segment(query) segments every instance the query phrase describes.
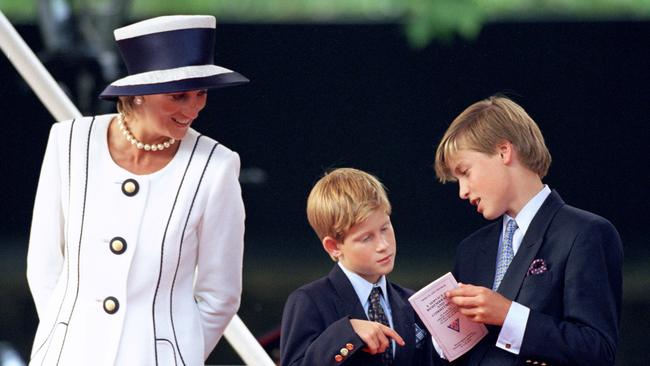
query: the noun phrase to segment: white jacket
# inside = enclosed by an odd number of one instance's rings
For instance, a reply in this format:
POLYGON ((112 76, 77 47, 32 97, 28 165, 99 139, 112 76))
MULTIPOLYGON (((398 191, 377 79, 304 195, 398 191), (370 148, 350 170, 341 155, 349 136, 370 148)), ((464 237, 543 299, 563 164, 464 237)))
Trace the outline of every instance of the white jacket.
POLYGON ((34 207, 27 262, 27 277, 40 320, 32 351, 31 365, 202 365, 222 335, 225 328, 239 307, 242 283, 244 210, 238 178, 240 163, 236 153, 191 129, 182 140, 175 156, 164 168, 152 174, 135 175, 117 165, 110 156, 107 141, 108 126, 113 114, 53 124, 43 164, 34 207))

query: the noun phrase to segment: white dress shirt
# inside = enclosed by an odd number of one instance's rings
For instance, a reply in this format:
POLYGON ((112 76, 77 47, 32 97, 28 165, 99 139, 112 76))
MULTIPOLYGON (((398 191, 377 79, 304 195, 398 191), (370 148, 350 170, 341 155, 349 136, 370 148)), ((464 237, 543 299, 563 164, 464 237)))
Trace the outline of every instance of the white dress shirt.
MULTIPOLYGON (((530 310, 529 308, 513 301, 511 306, 506 316, 497 340, 496 346, 514 354, 519 354, 530 310)), ((505 213, 504 217, 502 231, 502 237, 505 230, 505 226, 509 219, 514 219, 518 227, 515 231, 513 238, 513 249, 515 256, 533 219, 544 202, 551 192, 550 188, 545 184, 543 189, 537 194, 526 204, 515 218, 512 218, 505 213)))

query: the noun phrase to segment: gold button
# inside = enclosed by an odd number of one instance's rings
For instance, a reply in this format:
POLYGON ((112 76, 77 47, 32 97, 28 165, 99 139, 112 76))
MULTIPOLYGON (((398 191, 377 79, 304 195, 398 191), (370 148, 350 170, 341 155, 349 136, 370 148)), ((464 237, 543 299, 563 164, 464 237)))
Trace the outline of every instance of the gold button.
POLYGON ((111 314, 112 314, 116 313, 119 309, 119 304, 118 300, 114 297, 111 296, 106 298, 103 303, 103 307, 106 313, 111 314))
POLYGON ((115 254, 119 254, 117 255, 124 253, 126 250, 127 245, 125 239, 124 239, 120 237, 115 237, 111 239, 110 244, 110 250, 115 254))
POLYGON ((104 308, 105 308, 107 312, 113 312, 116 307, 116 303, 112 300, 106 300, 104 304, 104 308))
POLYGON ((114 240, 111 244, 112 247, 114 251, 119 252, 123 249, 123 242, 119 240, 114 240))
POLYGON ((340 355, 336 355, 335 357, 335 361, 337 362, 341 362, 343 359, 344 358, 340 355))
POLYGON ((533 361, 534 366, 535 365, 539 364, 539 362, 537 361, 533 361))
POLYGON ((351 343, 347 343, 345 347, 349 350, 350 350, 350 351, 354 349, 354 345, 351 343))
POLYGON ((344 357, 346 357, 348 355, 349 351, 347 348, 342 348, 340 351, 340 355, 344 357))
POLYGON ((544 362, 541 362, 540 364, 541 366, 545 366, 548 365, 544 362))
POLYGON ((139 190, 139 186, 137 181, 133 179, 128 179, 123 182, 123 183, 121 188, 123 193, 129 197, 133 196, 137 194, 139 190))
POLYGON ((528 363, 532 363, 532 361, 531 360, 527 360, 524 362, 528 363))
POLYGON ((136 188, 134 183, 132 182, 126 182, 124 186, 125 191, 128 193, 132 193, 134 192, 136 188))

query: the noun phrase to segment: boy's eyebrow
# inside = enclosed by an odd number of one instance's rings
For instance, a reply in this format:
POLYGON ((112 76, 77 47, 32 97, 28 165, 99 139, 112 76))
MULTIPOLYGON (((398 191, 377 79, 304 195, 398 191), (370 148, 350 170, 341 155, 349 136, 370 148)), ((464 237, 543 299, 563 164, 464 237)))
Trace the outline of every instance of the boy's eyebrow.
MULTIPOLYGON (((351 237, 354 240, 364 237, 364 236, 372 233, 373 229, 369 229, 358 233, 358 234, 351 237)), ((389 224, 390 224, 391 221, 389 216, 380 226, 380 228, 385 226, 389 224)))
POLYGON ((370 231, 363 231, 351 237, 351 239, 355 241, 360 239, 364 237, 370 233, 370 231))
POLYGON ((453 170, 451 170, 452 174, 463 174, 461 173, 463 162, 461 161, 456 164, 453 170))

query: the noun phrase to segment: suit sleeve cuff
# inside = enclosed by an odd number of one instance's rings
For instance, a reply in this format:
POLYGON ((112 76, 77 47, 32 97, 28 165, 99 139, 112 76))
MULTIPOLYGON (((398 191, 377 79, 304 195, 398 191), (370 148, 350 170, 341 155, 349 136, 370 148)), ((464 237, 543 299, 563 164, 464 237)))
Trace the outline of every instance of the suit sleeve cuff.
POLYGON ((521 347, 530 311, 529 308, 513 301, 505 319, 497 340, 496 346, 504 350, 514 354, 519 354, 521 347))

